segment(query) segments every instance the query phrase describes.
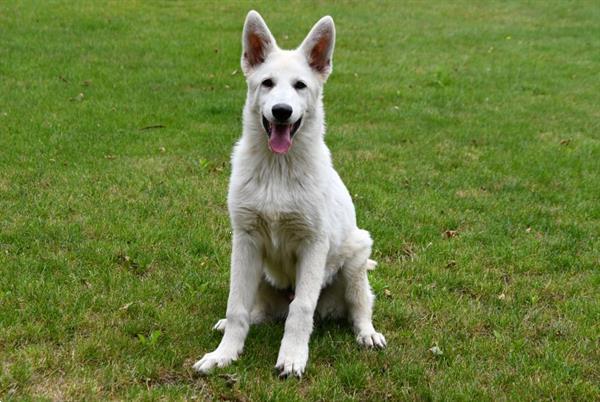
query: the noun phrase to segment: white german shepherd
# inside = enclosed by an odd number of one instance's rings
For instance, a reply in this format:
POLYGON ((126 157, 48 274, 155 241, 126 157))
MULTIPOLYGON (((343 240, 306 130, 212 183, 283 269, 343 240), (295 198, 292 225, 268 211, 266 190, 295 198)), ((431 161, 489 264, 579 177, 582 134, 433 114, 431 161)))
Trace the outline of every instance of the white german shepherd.
POLYGON ((348 317, 351 321, 359 343, 368 347, 386 347, 386 340, 372 325, 373 296, 366 272, 377 264, 369 259, 372 243, 369 233, 357 227, 354 207, 348 191, 332 165, 330 153, 324 141, 324 115, 322 99, 323 86, 332 69, 335 29, 333 19, 327 15, 317 22, 299 48, 290 51, 280 49, 261 16, 256 11, 249 11, 245 22, 242 39, 243 47, 241 66, 248 83, 247 99, 243 114, 243 133, 233 152, 228 204, 233 231, 230 289, 225 319, 220 320, 214 328, 225 332, 219 347, 194 364, 194 368, 201 373, 206 373, 216 366, 223 367, 236 360, 243 349, 249 326, 269 319, 286 317, 284 334, 276 364, 281 376, 302 376, 307 363, 309 338, 312 331, 315 311, 322 317, 348 317))

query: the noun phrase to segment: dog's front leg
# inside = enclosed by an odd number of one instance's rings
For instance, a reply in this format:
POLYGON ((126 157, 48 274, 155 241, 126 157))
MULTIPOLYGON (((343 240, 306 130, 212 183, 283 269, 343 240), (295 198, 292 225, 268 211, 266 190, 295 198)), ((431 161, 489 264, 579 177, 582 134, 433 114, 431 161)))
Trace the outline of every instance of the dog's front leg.
POLYGON ((203 358, 194 364, 194 369, 201 373, 206 373, 216 366, 223 367, 228 365, 237 358, 242 351, 249 328, 250 320, 250 312, 254 303, 262 272, 262 260, 260 252, 260 246, 255 238, 246 232, 238 233, 234 232, 231 265, 230 290, 228 300, 226 316, 227 322, 223 338, 215 351, 205 354, 203 358))
POLYGON ((281 377, 286 377, 291 374, 300 377, 304 372, 308 357, 308 346, 310 335, 312 331, 314 314, 320 293, 324 275, 327 252, 327 241, 317 241, 308 244, 300 250, 297 268, 295 294, 294 300, 290 303, 288 315, 285 325, 285 330, 276 365, 281 377))

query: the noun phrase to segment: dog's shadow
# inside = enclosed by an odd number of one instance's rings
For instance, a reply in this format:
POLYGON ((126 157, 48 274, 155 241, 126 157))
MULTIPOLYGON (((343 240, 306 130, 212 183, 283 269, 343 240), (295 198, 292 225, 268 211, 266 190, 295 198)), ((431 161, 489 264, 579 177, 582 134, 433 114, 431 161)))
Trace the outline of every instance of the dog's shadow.
MULTIPOLYGON (((310 353, 315 362, 333 362, 348 350, 358 346, 355 341, 351 326, 345 319, 325 319, 315 318, 313 331, 310 340, 310 353)), ((284 332, 285 320, 279 320, 252 326, 247 337, 243 357, 240 361, 244 364, 257 364, 264 367, 264 362, 275 363, 284 332)))

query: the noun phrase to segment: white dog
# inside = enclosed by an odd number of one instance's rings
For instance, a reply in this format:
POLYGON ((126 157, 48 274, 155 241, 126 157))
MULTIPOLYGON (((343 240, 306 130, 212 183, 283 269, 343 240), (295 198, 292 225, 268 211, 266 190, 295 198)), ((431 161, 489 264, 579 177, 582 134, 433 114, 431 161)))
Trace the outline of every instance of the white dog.
POLYGON ((370 347, 386 347, 386 339, 372 326, 372 310, 374 297, 367 278, 367 270, 375 267, 376 263, 369 259, 372 243, 369 233, 357 227, 354 207, 348 191, 332 165, 330 153, 324 141, 324 114, 322 100, 323 86, 332 69, 335 29, 332 17, 326 16, 317 22, 299 48, 290 51, 280 49, 261 16, 256 11, 250 11, 244 24, 241 66, 247 80, 248 90, 243 116, 243 133, 233 152, 228 204, 233 231, 230 289, 226 317, 215 325, 215 329, 225 331, 219 347, 194 364, 196 371, 206 373, 216 366, 223 367, 237 359, 242 350, 250 325, 269 319, 286 317, 285 330, 276 365, 282 376, 303 375, 308 357, 308 345, 316 312, 322 317, 347 317, 351 320, 359 344, 370 347))

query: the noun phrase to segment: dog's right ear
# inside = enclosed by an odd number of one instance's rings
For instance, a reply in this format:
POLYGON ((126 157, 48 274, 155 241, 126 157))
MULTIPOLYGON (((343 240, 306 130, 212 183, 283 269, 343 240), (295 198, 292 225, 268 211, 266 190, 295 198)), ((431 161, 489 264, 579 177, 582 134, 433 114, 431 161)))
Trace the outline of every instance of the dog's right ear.
POLYGON ((276 47, 276 42, 263 19, 258 12, 251 10, 248 14, 245 21, 242 38, 242 51, 241 66, 242 70, 246 76, 251 73, 254 68, 264 62, 269 53, 276 47))

